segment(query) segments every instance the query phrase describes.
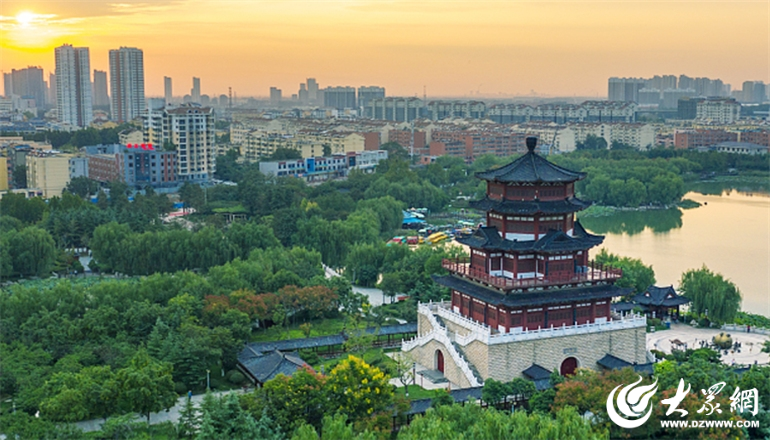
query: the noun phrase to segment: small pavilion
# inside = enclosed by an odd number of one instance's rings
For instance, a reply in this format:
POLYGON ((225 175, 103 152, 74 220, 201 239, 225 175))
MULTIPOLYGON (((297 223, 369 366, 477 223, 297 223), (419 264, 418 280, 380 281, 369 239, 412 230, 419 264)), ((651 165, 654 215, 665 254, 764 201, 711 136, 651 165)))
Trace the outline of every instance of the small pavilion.
POLYGON ((691 302, 691 300, 678 294, 672 286, 663 287, 659 287, 651 285, 642 293, 635 295, 632 299, 632 301, 654 317, 659 318, 674 315, 678 317, 680 314, 680 306, 691 302))

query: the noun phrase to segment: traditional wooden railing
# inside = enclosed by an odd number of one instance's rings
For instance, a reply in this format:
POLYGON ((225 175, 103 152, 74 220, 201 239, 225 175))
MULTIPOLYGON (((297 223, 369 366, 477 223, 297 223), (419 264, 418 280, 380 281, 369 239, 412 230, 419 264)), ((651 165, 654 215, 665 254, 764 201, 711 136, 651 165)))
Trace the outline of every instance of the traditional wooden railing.
POLYGON ((442 264, 443 268, 458 275, 495 287, 508 290, 515 289, 528 289, 538 287, 542 287, 618 280, 622 275, 622 270, 592 262, 585 266, 580 266, 584 271, 580 273, 561 275, 548 275, 543 277, 520 279, 515 279, 492 275, 481 269, 471 267, 468 258, 458 258, 454 259, 443 259, 442 264))

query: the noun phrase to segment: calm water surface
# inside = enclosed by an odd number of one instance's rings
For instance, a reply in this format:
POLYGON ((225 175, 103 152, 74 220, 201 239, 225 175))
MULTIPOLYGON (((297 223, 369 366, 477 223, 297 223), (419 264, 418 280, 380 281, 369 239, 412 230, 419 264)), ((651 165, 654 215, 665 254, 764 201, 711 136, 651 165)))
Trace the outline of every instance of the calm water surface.
POLYGON ((597 253, 602 247, 615 254, 641 259, 646 264, 653 266, 659 287, 673 284, 677 288, 682 273, 690 269, 699 268, 704 265, 734 282, 743 295, 742 309, 746 311, 770 317, 770 195, 764 187, 738 191, 732 190, 723 190, 717 185, 707 185, 696 187, 699 192, 690 192, 684 197, 704 204, 697 208, 615 213, 609 216, 582 218, 581 222, 588 231, 606 236, 604 244, 592 252, 597 253))

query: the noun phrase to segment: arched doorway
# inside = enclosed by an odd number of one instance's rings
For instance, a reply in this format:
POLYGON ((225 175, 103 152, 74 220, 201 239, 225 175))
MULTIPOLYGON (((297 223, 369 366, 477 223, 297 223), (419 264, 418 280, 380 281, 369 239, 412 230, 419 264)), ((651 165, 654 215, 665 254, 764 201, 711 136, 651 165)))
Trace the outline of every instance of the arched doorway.
POLYGON ((573 375, 578 365, 577 359, 573 357, 569 357, 564 360, 561 365, 560 372, 561 376, 573 375))
POLYGON ((443 374, 444 372, 444 358, 443 354, 440 350, 436 350, 435 355, 435 366, 436 370, 437 370, 443 374))

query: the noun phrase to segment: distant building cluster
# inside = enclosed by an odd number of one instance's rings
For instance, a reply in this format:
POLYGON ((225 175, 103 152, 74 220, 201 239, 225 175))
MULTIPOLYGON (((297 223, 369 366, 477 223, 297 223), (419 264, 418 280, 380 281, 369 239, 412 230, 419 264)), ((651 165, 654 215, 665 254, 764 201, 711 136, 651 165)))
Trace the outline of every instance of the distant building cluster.
MULTIPOLYGON (((385 97, 385 88, 376 86, 361 86, 357 88, 350 86, 340 86, 328 87, 321 89, 315 78, 308 78, 305 83, 301 83, 299 90, 296 94, 292 94, 288 104, 297 104, 303 106, 317 106, 336 110, 341 112, 346 111, 356 116, 360 116, 362 110, 374 99, 385 97)), ((284 100, 282 90, 276 87, 269 87, 269 100, 272 105, 280 105, 284 100)))
POLYGON ((673 110, 677 108, 680 99, 693 97, 712 98, 732 98, 738 102, 745 104, 760 104, 768 101, 768 95, 770 91, 762 81, 744 81, 741 90, 731 90, 731 86, 718 79, 712 79, 703 77, 693 78, 683 75, 678 76, 672 75, 657 75, 651 78, 625 78, 611 77, 608 81, 608 101, 633 102, 638 104, 642 107, 648 107, 673 110))

